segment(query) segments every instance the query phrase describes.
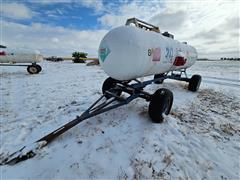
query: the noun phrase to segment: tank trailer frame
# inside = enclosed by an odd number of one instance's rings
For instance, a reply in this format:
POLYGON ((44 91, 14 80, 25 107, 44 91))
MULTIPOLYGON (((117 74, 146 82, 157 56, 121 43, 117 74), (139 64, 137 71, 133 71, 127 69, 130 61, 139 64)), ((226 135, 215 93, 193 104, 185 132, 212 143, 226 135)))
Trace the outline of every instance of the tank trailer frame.
POLYGON ((136 79, 129 81, 121 81, 115 80, 109 77, 104 82, 102 86, 102 91, 103 95, 98 99, 85 111, 79 116, 78 116, 73 120, 60 127, 54 131, 34 142, 34 146, 27 145, 15 152, 9 155, 8 157, 1 160, 0 165, 4 165, 7 164, 12 165, 35 156, 38 150, 51 142, 60 135, 85 120, 110 110, 115 109, 119 107, 127 104, 137 98, 142 98, 149 102, 149 107, 148 112, 150 117, 153 122, 158 123, 163 122, 164 114, 168 115, 171 109, 173 101, 173 94, 170 90, 162 88, 158 89, 153 95, 143 90, 145 87, 153 83, 160 84, 166 79, 172 79, 180 81, 184 81, 189 83, 188 90, 193 91, 197 91, 200 85, 201 81, 201 75, 194 75, 190 78, 186 78, 186 70, 184 69, 180 71, 180 74, 176 74, 175 72, 168 73, 155 75, 153 79, 142 82, 136 79), (182 77, 182 74, 185 74, 185 77, 182 77), (125 94, 121 96, 122 92, 125 94))

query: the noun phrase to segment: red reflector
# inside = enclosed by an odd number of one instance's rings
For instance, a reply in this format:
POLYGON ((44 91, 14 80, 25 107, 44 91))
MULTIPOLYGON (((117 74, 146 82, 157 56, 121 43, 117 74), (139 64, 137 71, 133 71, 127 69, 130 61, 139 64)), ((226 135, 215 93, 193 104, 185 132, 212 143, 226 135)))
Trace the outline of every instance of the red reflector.
POLYGON ((183 58, 185 57, 177 56, 175 59, 174 63, 172 64, 175 66, 182 66, 186 63, 186 59, 183 58))
POLYGON ((7 54, 3 51, 1 51, 0 54, 0 56, 5 56, 7 54))

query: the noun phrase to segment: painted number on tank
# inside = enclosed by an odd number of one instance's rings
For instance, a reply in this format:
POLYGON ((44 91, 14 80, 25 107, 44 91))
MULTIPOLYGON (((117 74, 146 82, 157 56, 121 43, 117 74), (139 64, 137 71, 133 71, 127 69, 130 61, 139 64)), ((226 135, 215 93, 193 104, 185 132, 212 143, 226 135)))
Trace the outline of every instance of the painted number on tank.
POLYGON ((170 62, 173 57, 173 48, 166 47, 166 51, 165 58, 169 60, 170 62))
POLYGON ((148 56, 151 56, 152 52, 152 49, 148 49, 148 56))

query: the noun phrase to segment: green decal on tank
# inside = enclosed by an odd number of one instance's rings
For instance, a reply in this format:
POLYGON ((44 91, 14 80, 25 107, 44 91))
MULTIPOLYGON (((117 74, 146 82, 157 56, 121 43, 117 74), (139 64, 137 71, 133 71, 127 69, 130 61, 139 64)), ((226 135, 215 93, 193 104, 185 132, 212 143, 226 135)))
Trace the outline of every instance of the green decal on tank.
POLYGON ((110 53, 111 52, 109 48, 107 47, 103 48, 100 48, 99 51, 100 60, 103 62, 104 62, 106 58, 110 53))

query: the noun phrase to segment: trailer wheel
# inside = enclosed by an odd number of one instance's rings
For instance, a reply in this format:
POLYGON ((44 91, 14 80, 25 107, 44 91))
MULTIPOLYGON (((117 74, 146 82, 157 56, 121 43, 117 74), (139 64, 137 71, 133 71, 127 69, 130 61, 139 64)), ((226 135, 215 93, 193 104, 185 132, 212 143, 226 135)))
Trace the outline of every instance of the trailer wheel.
POLYGON ((37 67, 39 72, 41 72, 42 71, 42 67, 40 65, 36 64, 36 68, 37 67))
POLYGON ((153 122, 158 123, 162 123, 164 119, 163 114, 163 113, 167 115, 169 114, 173 103, 173 93, 169 90, 164 88, 160 88, 162 89, 159 89, 153 94, 149 104, 148 112, 150 117, 153 122))
MULTIPOLYGON (((165 74, 157 74, 155 75, 154 76, 154 80, 165 76, 165 74)), ((155 84, 162 84, 164 80, 165 79, 162 80, 154 81, 155 84)))
POLYGON ((188 89, 189 91, 196 92, 199 88, 201 83, 201 79, 202 79, 200 75, 193 75, 190 80, 189 82, 188 89))
MULTIPOLYGON (((110 77, 108 77, 104 82, 102 86, 102 93, 105 94, 105 92, 109 90, 115 86, 117 82, 118 81, 110 77)), ((113 90, 111 90, 111 92, 119 96, 121 95, 121 91, 113 90)), ((106 98, 110 98, 110 95, 106 94, 105 96, 106 98)))
POLYGON ((31 74, 38 74, 40 72, 38 67, 35 65, 29 65, 27 68, 28 73, 31 74))

